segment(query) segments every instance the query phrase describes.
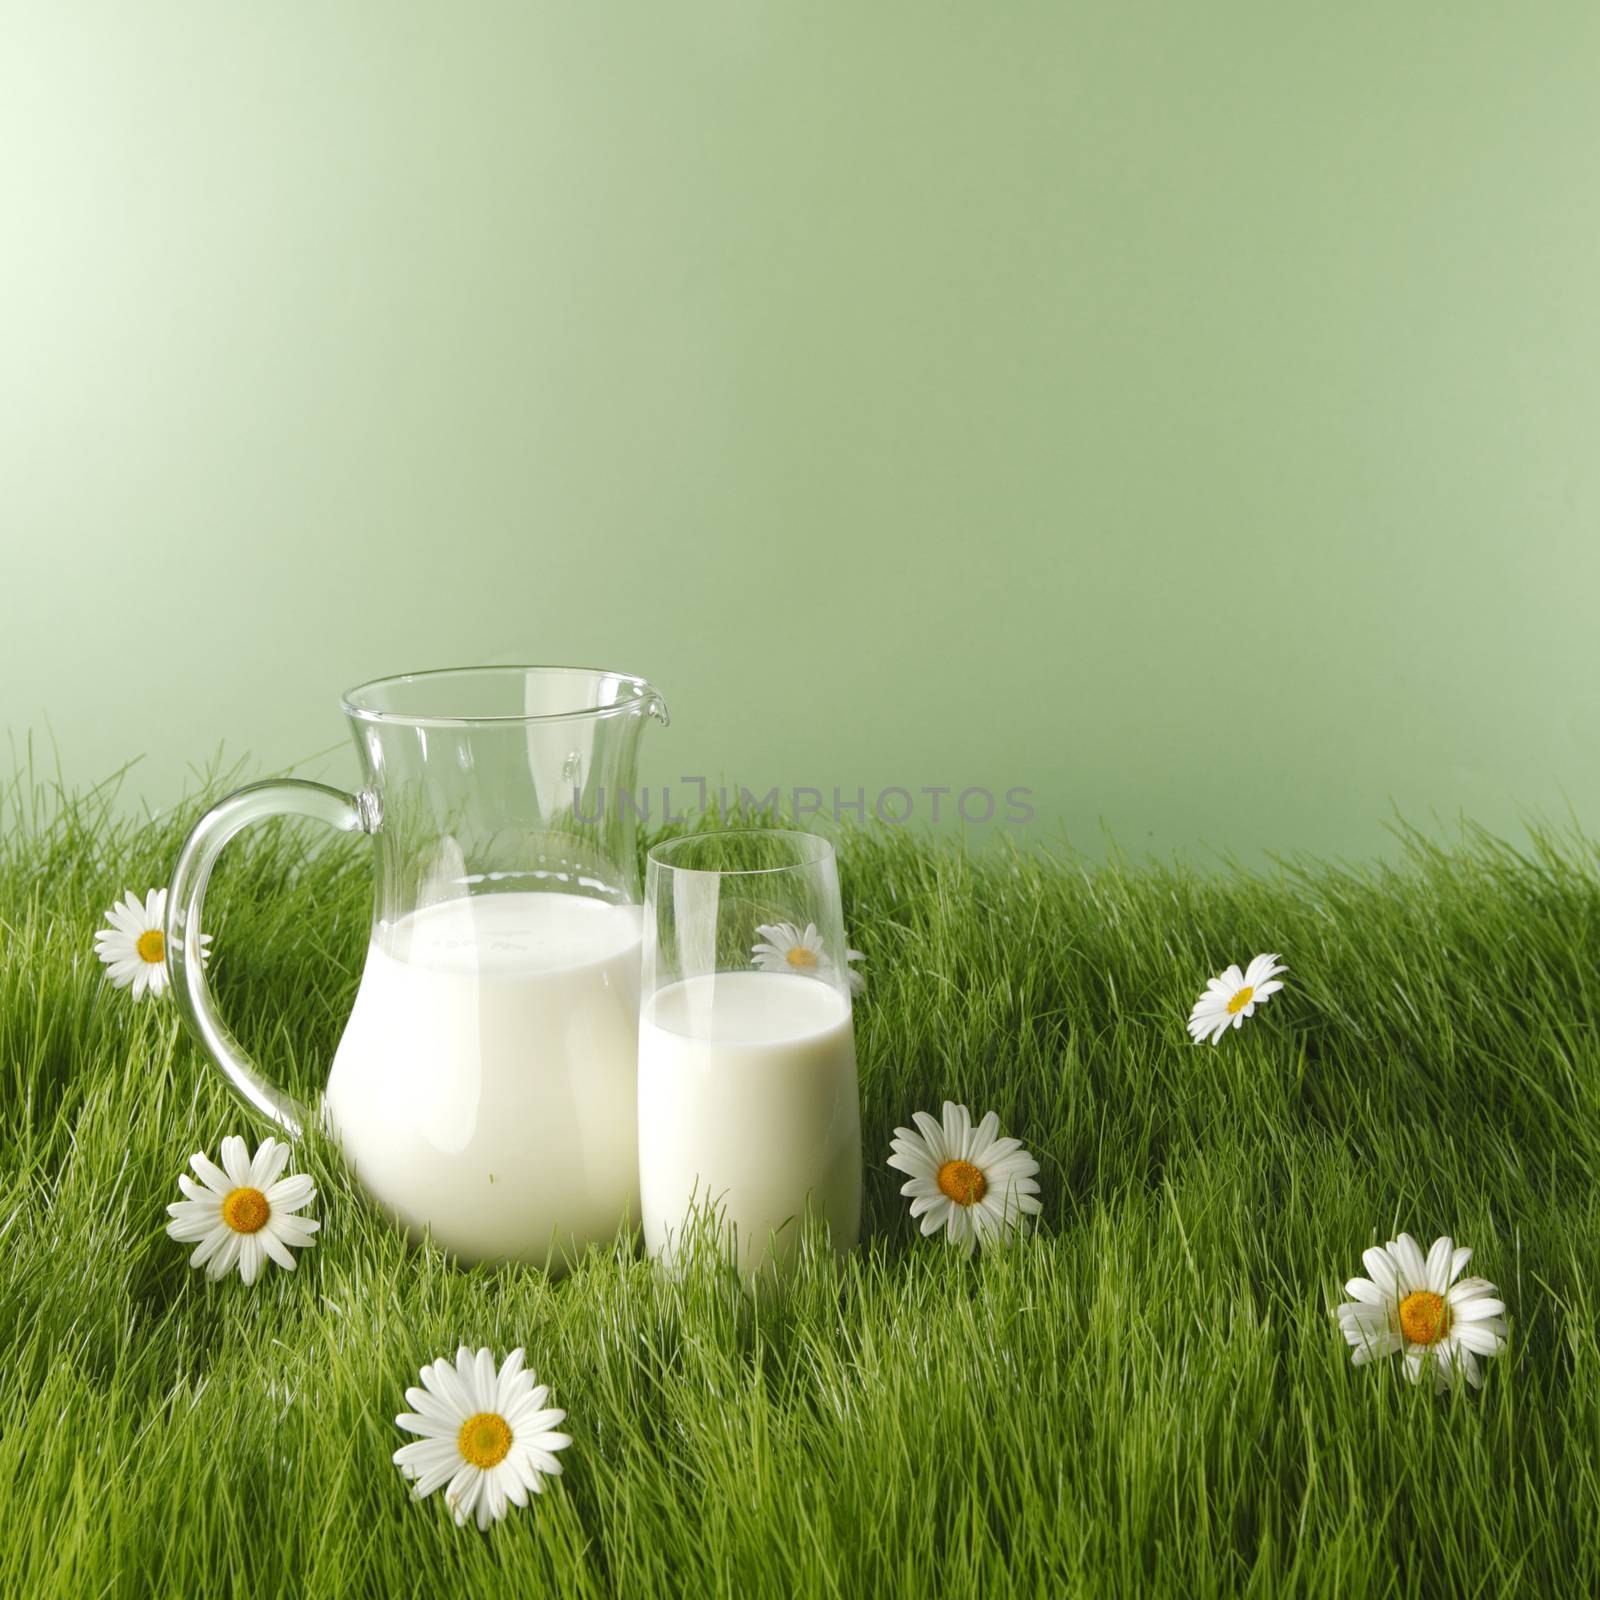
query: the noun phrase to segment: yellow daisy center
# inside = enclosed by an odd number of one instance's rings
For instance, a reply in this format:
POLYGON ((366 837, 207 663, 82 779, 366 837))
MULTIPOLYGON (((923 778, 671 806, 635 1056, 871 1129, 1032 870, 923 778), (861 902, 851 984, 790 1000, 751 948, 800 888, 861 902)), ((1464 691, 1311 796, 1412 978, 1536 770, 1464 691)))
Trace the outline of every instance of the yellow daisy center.
POLYGON ((141 933, 136 942, 135 947, 137 953, 146 963, 159 964, 164 960, 164 936, 162 930, 152 928, 141 933))
POLYGON ((814 951, 804 945, 797 945, 790 948, 786 953, 786 960, 791 966, 807 969, 814 969, 817 964, 817 956, 814 951))
POLYGON ((1429 1291, 1416 1291, 1406 1297, 1400 1304, 1399 1315, 1402 1330, 1407 1341, 1414 1344, 1431 1345, 1436 1343, 1449 1332, 1451 1324, 1448 1306, 1441 1296, 1429 1291))
POLYGON ((269 1220, 271 1209, 263 1193, 254 1187, 243 1186, 233 1189, 225 1198, 222 1205, 222 1216, 227 1225, 237 1233, 252 1234, 260 1230, 269 1220))
POLYGON ((504 1419, 496 1413, 483 1412, 472 1415, 463 1423, 458 1436, 458 1449, 464 1460, 481 1469, 489 1469, 501 1462, 509 1452, 513 1441, 511 1429, 504 1419))
POLYGON ((987 1181, 981 1170, 973 1164, 964 1160, 955 1159, 945 1162, 939 1169, 936 1179, 939 1188, 946 1196, 959 1205, 970 1206, 982 1200, 987 1190, 987 1181))
POLYGON ((1228 1002, 1226 1007, 1228 1014, 1235 1015, 1251 1002, 1254 992, 1254 986, 1246 985, 1239 990, 1228 1002))

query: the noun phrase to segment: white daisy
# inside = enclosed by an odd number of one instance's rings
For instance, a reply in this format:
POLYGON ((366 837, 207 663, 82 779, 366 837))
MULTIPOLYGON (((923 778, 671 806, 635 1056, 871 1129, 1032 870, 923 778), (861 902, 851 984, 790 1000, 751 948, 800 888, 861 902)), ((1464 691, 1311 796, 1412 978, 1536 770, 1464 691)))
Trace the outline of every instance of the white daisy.
POLYGON ((824 950, 822 937, 815 925, 808 923, 803 931, 793 923, 781 922, 773 925, 758 925, 756 930, 762 941, 753 946, 754 965, 768 972, 788 972, 816 975, 828 971, 830 964, 824 950))
MULTIPOLYGON (((832 970, 832 962, 825 952, 822 937, 815 925, 809 922, 802 931, 795 923, 781 922, 776 924, 758 925, 756 932, 763 937, 752 949, 755 966, 769 972, 797 972, 809 975, 827 976, 832 970)), ((845 956, 845 974, 851 995, 863 993, 866 987, 865 975, 852 969, 851 963, 864 960, 863 952, 847 948, 845 956)))
POLYGON ((288 1145, 268 1137, 251 1160, 244 1140, 236 1136, 223 1139, 220 1168, 201 1152, 189 1158, 201 1184, 181 1173, 177 1181, 188 1199, 168 1205, 170 1237, 197 1246, 189 1258, 192 1268, 205 1266, 209 1279, 221 1279, 237 1264, 244 1283, 253 1284, 268 1256, 287 1271, 296 1266, 291 1250, 310 1246, 321 1223, 295 1214, 317 1194, 311 1179, 303 1175, 280 1176, 291 1152, 288 1145))
POLYGON ((1208 1035, 1214 1046, 1230 1027, 1238 1028, 1264 1002, 1284 986, 1275 977, 1287 969, 1276 954, 1262 954, 1256 956, 1242 973, 1235 963, 1220 976, 1209 981, 1205 992, 1195 1003, 1186 1026, 1195 1044, 1208 1035))
MULTIPOLYGON (((108 968, 111 982, 118 988, 132 987, 134 1001, 141 1001, 146 991, 159 998, 169 985, 164 927, 167 892, 166 888, 151 890, 142 900, 130 891, 105 914, 109 926, 96 932, 94 943, 97 956, 108 968)), ((201 935, 202 957, 208 954, 211 935, 201 935)))
POLYGON ((924 1111, 913 1114, 918 1131, 897 1127, 888 1164, 911 1176, 900 1192, 911 1198, 910 1215, 921 1218, 921 1232, 928 1236, 944 1226, 949 1242, 970 1256, 976 1244, 988 1249, 1004 1243, 1025 1214, 1039 1214, 1038 1163, 1016 1138, 998 1138, 998 1116, 991 1110, 974 1129, 968 1107, 944 1102, 942 1125, 924 1111))
POLYGON ((554 1454, 573 1442, 568 1434, 550 1431, 567 1416, 563 1410, 546 1408, 547 1386, 534 1386, 534 1374, 523 1369, 524 1349, 513 1349, 497 1373, 490 1349, 480 1348, 475 1354, 462 1345, 453 1364, 442 1358, 420 1370, 422 1387, 407 1388, 405 1397, 414 1410, 396 1416, 398 1426, 423 1437, 398 1449, 392 1458, 407 1478, 415 1480, 413 1497, 421 1499, 447 1483, 446 1502, 460 1527, 475 1513, 480 1531, 506 1515, 508 1504, 525 1507, 531 1492, 542 1492, 542 1477, 563 1471, 554 1454))
POLYGON ((1506 1346, 1505 1304, 1487 1279, 1459 1277, 1473 1253, 1467 1248, 1455 1248, 1449 1236, 1437 1238, 1425 1257, 1412 1236, 1403 1233, 1383 1248, 1368 1248, 1362 1258, 1370 1276, 1353 1278, 1344 1286, 1353 1299, 1338 1306, 1335 1312, 1357 1365, 1392 1355, 1404 1348, 1406 1374, 1415 1383, 1431 1370, 1437 1388, 1444 1389, 1453 1373, 1461 1373, 1474 1388, 1482 1384, 1476 1358, 1497 1355, 1506 1346))

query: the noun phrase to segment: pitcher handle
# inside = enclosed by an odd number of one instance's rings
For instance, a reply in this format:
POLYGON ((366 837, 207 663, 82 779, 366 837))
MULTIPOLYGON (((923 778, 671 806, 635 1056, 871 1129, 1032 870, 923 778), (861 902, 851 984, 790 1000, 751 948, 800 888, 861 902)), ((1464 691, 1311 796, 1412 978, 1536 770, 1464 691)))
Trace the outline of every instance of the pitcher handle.
POLYGON ((376 801, 368 794, 351 795, 334 788, 300 779, 256 783, 235 791, 202 816, 189 835, 180 854, 169 891, 164 935, 174 996, 181 1016, 195 1038, 244 1100, 293 1136, 299 1135, 307 1118, 304 1107, 265 1078, 239 1045, 217 1012, 201 955, 201 911, 211 872, 224 846, 247 825, 275 816, 294 815, 315 818, 345 832, 373 832, 378 824, 376 801))

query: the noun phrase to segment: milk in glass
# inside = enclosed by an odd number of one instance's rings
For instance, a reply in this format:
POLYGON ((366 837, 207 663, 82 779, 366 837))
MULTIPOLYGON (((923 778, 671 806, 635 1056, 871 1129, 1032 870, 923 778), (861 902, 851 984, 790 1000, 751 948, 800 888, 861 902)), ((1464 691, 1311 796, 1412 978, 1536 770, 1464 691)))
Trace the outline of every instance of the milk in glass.
POLYGON ((849 1003, 834 987, 810 977, 754 971, 692 977, 663 987, 647 1003, 640 1023, 638 1101, 641 1199, 647 1248, 670 1263, 691 1210, 710 1204, 735 1232, 740 1264, 746 1271, 791 1260, 806 1206, 827 1222, 835 1248, 847 1251, 857 1240, 861 1197, 858 1085, 849 1003))

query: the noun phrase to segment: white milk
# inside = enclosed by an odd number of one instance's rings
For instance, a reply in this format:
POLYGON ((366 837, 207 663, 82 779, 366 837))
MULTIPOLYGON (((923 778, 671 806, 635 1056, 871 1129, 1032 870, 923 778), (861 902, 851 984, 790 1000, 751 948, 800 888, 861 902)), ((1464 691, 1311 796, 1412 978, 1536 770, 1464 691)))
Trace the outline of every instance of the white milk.
POLYGON ((514 1258, 538 1264, 586 1242, 609 1240, 637 1204, 636 1051, 640 955, 640 910, 558 892, 475 895, 424 909, 376 930, 352 1014, 336 1054, 324 1101, 331 1123, 362 1185, 409 1231, 429 1226, 435 1242, 469 1260, 514 1258))
POLYGON ((775 1265, 789 1260, 807 1202, 828 1222, 834 1247, 846 1251, 857 1241, 861 1198, 861 1160, 857 1074, 849 1005, 834 988, 811 977, 738 971, 693 978, 663 988, 649 1001, 639 1028, 640 1195, 647 1248, 669 1260, 690 1208, 713 1202, 736 1231, 741 1266, 750 1271, 768 1260, 769 1235, 779 1229, 775 1265))

